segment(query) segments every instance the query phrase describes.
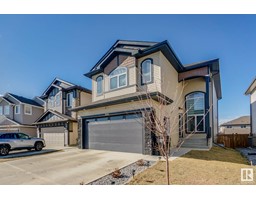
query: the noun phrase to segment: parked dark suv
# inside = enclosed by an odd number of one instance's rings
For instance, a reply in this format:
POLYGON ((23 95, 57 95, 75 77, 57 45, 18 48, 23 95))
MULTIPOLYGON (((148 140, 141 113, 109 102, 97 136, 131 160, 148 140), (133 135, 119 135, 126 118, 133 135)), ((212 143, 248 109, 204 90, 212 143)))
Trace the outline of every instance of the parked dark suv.
POLYGON ((35 149, 36 151, 40 151, 45 147, 45 143, 44 139, 40 138, 33 138, 26 134, 17 132, 19 133, 0 133, 0 155, 3 156, 8 155, 9 153, 9 151, 16 150, 28 149, 29 150, 35 149))

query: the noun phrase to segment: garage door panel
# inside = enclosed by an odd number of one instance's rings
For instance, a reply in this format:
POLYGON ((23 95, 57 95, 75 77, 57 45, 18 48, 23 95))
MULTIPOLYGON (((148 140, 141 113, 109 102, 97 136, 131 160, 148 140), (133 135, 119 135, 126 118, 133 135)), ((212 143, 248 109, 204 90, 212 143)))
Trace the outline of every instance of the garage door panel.
POLYGON ((59 146, 63 147, 64 145, 64 133, 44 133, 43 136, 44 140, 45 138, 46 145, 47 147, 52 146, 59 146))
POLYGON ((142 138, 143 133, 142 118, 134 119, 123 120, 91 122, 88 124, 89 144, 89 148, 92 149, 107 150, 120 151, 127 152, 142 153, 142 138))

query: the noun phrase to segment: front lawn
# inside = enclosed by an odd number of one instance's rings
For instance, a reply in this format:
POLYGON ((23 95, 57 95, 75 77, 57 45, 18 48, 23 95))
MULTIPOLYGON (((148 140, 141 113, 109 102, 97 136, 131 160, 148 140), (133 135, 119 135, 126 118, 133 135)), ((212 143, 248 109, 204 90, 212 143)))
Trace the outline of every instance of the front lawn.
MULTIPOLYGON (((181 185, 185 184, 187 185, 191 184, 196 185, 226 184, 230 185, 241 184, 252 184, 256 185, 256 167, 251 167, 246 159, 242 157, 240 153, 235 150, 231 149, 225 149, 218 147, 214 147, 209 151, 198 151, 194 150, 173 161, 170 162, 170 174, 171 184, 176 184, 181 185), (253 168, 254 172, 254 182, 241 182, 241 168, 253 168)), ((161 161, 155 165, 134 177, 128 184, 135 185, 143 185, 152 184, 157 185, 166 184, 165 171, 165 162, 161 161)))

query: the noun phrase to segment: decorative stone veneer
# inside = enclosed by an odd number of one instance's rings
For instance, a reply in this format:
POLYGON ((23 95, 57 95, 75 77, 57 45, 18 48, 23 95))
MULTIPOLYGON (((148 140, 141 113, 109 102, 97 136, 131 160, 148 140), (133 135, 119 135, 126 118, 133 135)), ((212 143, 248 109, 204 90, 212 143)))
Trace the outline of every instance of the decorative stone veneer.
MULTIPOLYGON (((148 117, 144 117, 145 120, 144 125, 145 132, 144 133, 144 154, 147 155, 153 155, 152 140, 153 134, 149 128, 148 128, 150 125, 150 121, 148 117)), ((144 116, 146 116, 145 114, 144 116)))
POLYGON ((77 138, 78 142, 78 148, 82 149, 82 119, 78 119, 78 140, 77 138))

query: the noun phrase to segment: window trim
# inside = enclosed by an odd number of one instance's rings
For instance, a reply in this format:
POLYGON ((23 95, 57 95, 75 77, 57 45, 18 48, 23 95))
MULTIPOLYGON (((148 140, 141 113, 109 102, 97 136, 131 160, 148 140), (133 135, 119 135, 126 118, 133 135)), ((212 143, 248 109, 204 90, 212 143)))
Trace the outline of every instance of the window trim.
POLYGON ((69 92, 68 94, 67 92, 66 105, 68 107, 72 107, 73 93, 74 92, 69 92), (68 103, 68 98, 70 95, 70 106, 68 103))
POLYGON ((14 113, 16 114, 20 114, 20 109, 20 105, 15 105, 14 108, 14 113), (19 112, 16 112, 16 108, 19 108, 18 111, 19 112))
POLYGON ((153 59, 151 58, 147 58, 143 60, 140 65, 140 79, 141 85, 146 85, 154 82, 153 79, 154 76, 152 75, 154 74, 153 71, 153 59), (143 79, 142 76, 143 78, 142 66, 144 62, 147 62, 145 61, 150 61, 151 63, 150 71, 151 77, 150 81, 145 83, 143 83, 143 79))
POLYGON ((195 91, 191 92, 185 95, 185 104, 186 120, 186 133, 192 133, 190 132, 200 133, 204 133, 206 130, 205 124, 206 125, 205 119, 206 119, 205 115, 206 107, 205 108, 206 104, 206 97, 205 99, 206 93, 203 91, 195 91), (203 94, 204 102, 203 100, 204 104, 204 110, 203 114, 193 114, 193 115, 191 114, 189 115, 187 111, 187 97, 192 94, 194 94, 195 93, 201 93, 203 94), (188 131, 188 117, 191 117, 189 116, 194 116, 196 118, 194 119, 197 125, 198 121, 197 123, 197 117, 199 116, 203 116, 203 131, 197 131, 199 130, 192 131, 188 131))
POLYGON ((102 75, 98 75, 100 76, 97 76, 96 81, 96 92, 97 96, 99 96, 103 94, 103 81, 104 79, 102 75), (101 78, 102 78, 101 83, 101 93, 98 93, 98 79, 101 78))
POLYGON ((32 115, 32 106, 26 105, 24 105, 24 114, 27 115, 32 115), (30 113, 26 112, 26 108, 30 108, 30 113))
POLYGON ((128 70, 127 67, 121 66, 120 66, 116 68, 110 72, 109 77, 109 90, 111 91, 126 87, 128 86, 128 72, 127 74, 128 70), (121 76, 125 74, 126 76, 126 84, 122 86, 119 85, 119 80, 120 76, 121 76), (125 72, 120 74, 114 75, 111 76, 111 73, 118 69, 119 69, 121 68, 125 69, 125 72), (117 86, 116 88, 112 88, 111 90, 111 79, 114 78, 117 77, 117 86))

